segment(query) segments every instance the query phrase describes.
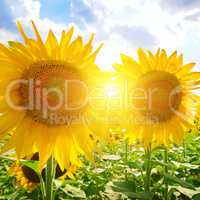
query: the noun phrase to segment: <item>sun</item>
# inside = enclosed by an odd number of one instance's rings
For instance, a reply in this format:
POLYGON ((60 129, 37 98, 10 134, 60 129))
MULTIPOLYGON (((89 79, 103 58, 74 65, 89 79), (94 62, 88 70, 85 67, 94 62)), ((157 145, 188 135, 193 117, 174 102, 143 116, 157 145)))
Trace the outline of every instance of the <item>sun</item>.
POLYGON ((148 147, 150 144, 158 145, 163 144, 167 146, 172 143, 180 143, 184 136, 186 129, 192 125, 194 117, 195 107, 198 100, 198 96, 194 91, 199 87, 200 73, 192 71, 195 65, 193 62, 185 65, 183 63, 183 55, 178 56, 176 51, 168 57, 165 50, 158 50, 154 56, 150 51, 145 52, 139 48, 138 53, 139 61, 136 61, 131 57, 121 54, 122 64, 114 64, 115 69, 121 74, 126 77, 127 83, 128 84, 127 91, 128 95, 127 100, 128 103, 125 109, 124 119, 127 119, 125 124, 127 129, 127 137, 132 141, 136 139, 148 147))
POLYGON ((117 96, 118 94, 118 90, 116 86, 114 86, 110 85, 112 86, 107 86, 105 87, 105 91, 108 97, 112 98, 113 97, 117 96))
POLYGON ((10 41, 7 46, 0 44, 0 63, 1 71, 0 75, 1 89, 0 110, 1 114, 0 131, 2 137, 8 133, 12 136, 4 146, 4 150, 14 148, 16 151, 18 158, 23 158, 36 152, 39 153, 41 169, 52 154, 62 169, 66 168, 78 162, 78 155, 83 154, 90 157, 95 143, 90 139, 93 132, 89 127, 86 119, 90 113, 90 107, 88 101, 88 93, 95 85, 98 81, 100 76, 100 70, 95 64, 95 59, 102 46, 101 44, 93 53, 92 44, 94 36, 93 33, 85 45, 80 36, 72 40, 74 30, 73 26, 68 32, 63 31, 59 42, 53 33, 50 29, 46 42, 43 41, 33 21, 32 25, 37 39, 30 38, 26 35, 21 24, 18 23, 19 30, 24 40, 24 43, 10 41))

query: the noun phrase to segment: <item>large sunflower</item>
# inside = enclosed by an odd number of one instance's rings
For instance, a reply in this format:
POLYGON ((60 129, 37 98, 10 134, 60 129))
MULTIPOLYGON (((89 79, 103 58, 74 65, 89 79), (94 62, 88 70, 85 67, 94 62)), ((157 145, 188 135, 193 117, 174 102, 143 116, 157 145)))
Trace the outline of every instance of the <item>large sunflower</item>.
POLYGON ((130 141, 137 139, 147 147, 150 143, 167 145, 171 143, 180 143, 184 135, 184 131, 191 125, 194 115, 195 105, 197 98, 196 94, 193 93, 195 89, 199 87, 200 73, 198 72, 191 72, 195 64, 191 63, 184 65, 182 55, 178 56, 176 51, 168 57, 165 50, 158 50, 154 56, 150 51, 145 52, 139 48, 138 53, 139 61, 135 61, 131 57, 121 54, 122 64, 114 64, 115 69, 125 77, 127 81, 127 91, 125 112, 126 120, 127 135, 130 139, 130 141))
POLYGON ((18 23, 19 30, 24 40, 25 44, 18 42, 9 42, 7 46, 0 44, 0 65, 1 69, 0 78, 0 110, 1 114, 0 119, 0 135, 3 136, 8 132, 12 135, 7 144, 5 144, 5 149, 15 148, 18 158, 22 158, 38 151, 40 159, 40 168, 44 165, 51 155, 55 157, 62 170, 72 164, 76 165, 78 153, 83 153, 88 156, 91 154, 93 143, 90 136, 93 132, 88 128, 86 116, 90 109, 87 99, 88 91, 95 86, 95 82, 98 78, 99 70, 94 63, 96 57, 102 45, 96 51, 92 53, 92 48, 93 34, 85 46, 80 36, 71 42, 72 35, 74 30, 73 27, 67 32, 63 31, 60 42, 58 42, 55 36, 50 29, 46 42, 43 42, 34 22, 32 22, 33 28, 37 39, 29 38, 25 33, 20 23, 18 23))

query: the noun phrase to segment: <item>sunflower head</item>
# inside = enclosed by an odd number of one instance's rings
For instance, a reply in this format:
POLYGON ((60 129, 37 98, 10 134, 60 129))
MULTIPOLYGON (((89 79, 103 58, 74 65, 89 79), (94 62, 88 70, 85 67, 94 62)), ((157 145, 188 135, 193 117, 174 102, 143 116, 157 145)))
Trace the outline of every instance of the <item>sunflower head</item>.
MULTIPOLYGON (((16 178, 16 184, 17 186, 25 189, 31 191, 35 190, 40 182, 40 178, 39 176, 34 170, 20 162, 21 161, 16 161, 10 168, 9 170, 10 174, 16 178)), ((61 170, 61 169, 59 165, 56 165, 55 176, 56 179, 61 178, 69 178, 74 179, 74 174, 81 165, 81 164, 80 160, 77 164, 78 165, 70 165, 70 167, 66 170, 67 169, 61 170)), ((38 161, 39 159, 39 154, 37 153, 35 153, 31 158, 32 161, 38 161)), ((46 169, 44 168, 41 173, 42 178, 45 180, 45 171, 46 169)))
POLYGON ((94 51, 92 49, 93 33, 86 44, 83 43, 82 37, 79 36, 72 41, 72 37, 74 30, 73 26, 68 32, 63 31, 60 42, 50 29, 46 41, 43 41, 33 21, 32 23, 33 28, 36 38, 29 38, 24 31, 22 25, 18 23, 19 30, 24 40, 24 43, 10 41, 7 46, 0 44, 0 64, 1 70, 0 79, 1 83, 0 88, 1 97, 0 102, 1 121, 0 126, 0 136, 4 136, 7 132, 11 132, 11 138, 5 146, 5 150, 15 148, 18 158, 23 158, 36 152, 39 152, 41 170, 49 157, 53 155, 63 170, 72 164, 76 164, 77 157, 80 153, 90 157, 94 144, 90 137, 93 133, 88 125, 88 119, 91 113, 88 98, 88 94, 91 89, 95 87, 101 74, 99 69, 95 64, 95 59, 102 45, 94 51))
POLYGON ((199 87, 200 73, 191 71, 195 64, 191 63, 184 65, 183 62, 183 56, 179 55, 175 52, 168 56, 165 50, 158 50, 154 56, 150 51, 144 51, 140 48, 138 51, 138 62, 131 57, 121 54, 122 64, 115 64, 114 66, 119 73, 126 77, 127 84, 126 111, 125 117, 127 121, 126 125, 129 131, 127 131, 129 138, 138 139, 147 147, 150 143, 159 144, 163 144, 167 145, 171 143, 180 143, 183 137, 186 128, 190 127, 193 117, 197 96, 192 92, 199 87))
POLYGON ((39 182, 38 176, 37 175, 33 170, 27 171, 24 170, 22 166, 19 162, 16 162, 10 167, 9 172, 10 170, 10 175, 15 177, 16 179, 16 183, 17 187, 26 189, 27 190, 32 191, 36 189, 39 182))

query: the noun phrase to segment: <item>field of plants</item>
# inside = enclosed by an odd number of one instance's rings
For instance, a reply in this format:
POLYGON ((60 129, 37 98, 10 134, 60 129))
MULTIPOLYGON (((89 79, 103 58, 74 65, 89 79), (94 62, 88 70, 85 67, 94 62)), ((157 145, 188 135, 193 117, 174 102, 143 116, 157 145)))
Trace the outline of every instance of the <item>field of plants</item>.
MULTIPOLYGON (((94 160, 92 162, 82 158, 84 164, 77 171, 73 177, 69 178, 54 180, 55 199, 66 200, 78 199, 103 200, 141 199, 150 200, 160 200, 164 199, 167 186, 168 190, 168 200, 200 200, 200 135, 197 125, 196 128, 188 133, 183 146, 174 146, 168 149, 168 161, 164 161, 166 149, 162 146, 154 149, 151 154, 150 174, 150 189, 148 193, 145 190, 147 159, 143 148, 139 144, 130 145, 116 137, 112 144, 104 144, 102 153, 94 155, 94 160)), ((14 200, 12 199, 23 200, 32 199, 36 200, 41 199, 41 192, 39 184, 32 192, 17 186, 16 177, 12 176, 13 175, 8 176, 11 167, 15 161, 5 156, 1 157, 0 168, 0 199, 7 200, 14 200)), ((22 163, 37 171, 35 161, 27 162, 22 163)))

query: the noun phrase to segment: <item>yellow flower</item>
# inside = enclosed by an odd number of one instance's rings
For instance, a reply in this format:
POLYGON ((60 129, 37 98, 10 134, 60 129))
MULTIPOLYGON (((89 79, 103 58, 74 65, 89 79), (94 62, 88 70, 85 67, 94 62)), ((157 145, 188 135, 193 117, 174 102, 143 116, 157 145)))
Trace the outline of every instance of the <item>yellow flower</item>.
MULTIPOLYGON (((23 188, 27 190, 31 191, 35 190, 40 182, 40 179, 37 173, 32 169, 27 166, 22 164, 20 161, 17 161, 10 167, 9 172, 10 175, 15 177, 16 179, 16 183, 17 187, 23 188)), ((58 164, 56 167, 55 178, 64 178, 68 177, 70 178, 74 178, 73 174, 76 172, 78 166, 79 168, 80 166, 71 165, 68 170, 66 170, 62 171, 59 166, 58 164)), ((39 158, 38 153, 35 153, 32 157, 31 155, 31 160, 36 160, 37 162, 39 158)), ((41 173, 43 180, 45 177, 45 169, 43 169, 41 173)))
POLYGON ((36 189, 37 185, 40 181, 39 182, 39 177, 37 175, 34 171, 30 169, 31 170, 26 170, 25 174, 23 169, 21 165, 18 161, 12 165, 9 170, 9 172, 11 176, 15 176, 16 180, 16 183, 17 187, 21 187, 30 191, 32 191, 36 189))
POLYGON ((25 33, 20 23, 18 23, 19 30, 24 40, 25 44, 18 42, 9 42, 7 46, 0 44, 0 65, 1 69, 0 78, 0 110, 1 114, 0 119, 0 135, 3 137, 6 133, 10 132, 12 136, 5 146, 5 149, 15 148, 18 158, 23 158, 38 151, 40 159, 40 167, 41 169, 52 154, 62 169, 68 168, 71 163, 76 165, 78 153, 82 153, 90 157, 93 146, 93 142, 89 136, 94 133, 88 127, 87 119, 91 108, 88 103, 87 98, 88 92, 93 87, 95 87, 100 71, 94 63, 96 57, 102 46, 102 44, 96 51, 92 52, 92 43, 94 35, 92 34, 88 42, 84 45, 81 37, 79 36, 71 42, 72 35, 74 30, 73 27, 67 32, 63 31, 60 42, 58 42, 55 36, 50 29, 46 42, 43 42, 34 22, 32 22, 33 28, 37 39, 29 38, 25 33))
POLYGON ((125 110, 125 114, 127 133, 127 137, 132 141, 137 139, 147 147, 151 142, 155 145, 163 144, 168 145, 172 143, 180 143, 184 135, 184 131, 192 124, 194 117, 195 106, 197 99, 197 95, 192 92, 199 87, 200 73, 191 71, 196 64, 191 63, 184 65, 182 55, 178 56, 176 51, 168 57, 165 50, 158 50, 154 56, 150 51, 145 52, 141 49, 138 49, 138 53, 139 61, 136 61, 131 57, 121 54, 122 64, 114 64, 115 69, 124 76, 126 77, 127 83, 127 93, 125 110))

